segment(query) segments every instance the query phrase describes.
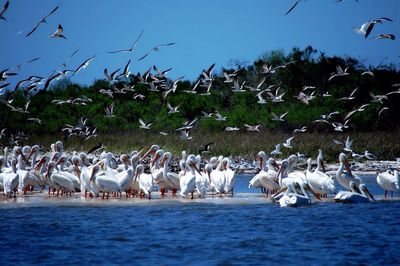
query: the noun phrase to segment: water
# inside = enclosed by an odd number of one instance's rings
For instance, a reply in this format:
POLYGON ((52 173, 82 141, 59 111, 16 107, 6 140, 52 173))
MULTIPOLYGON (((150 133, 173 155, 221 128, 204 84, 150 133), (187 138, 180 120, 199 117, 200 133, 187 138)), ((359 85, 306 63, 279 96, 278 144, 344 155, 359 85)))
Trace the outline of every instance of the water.
MULTIPOLYGON (((2 265, 15 264, 39 264, 43 265, 66 264, 105 264, 170 265, 174 264, 203 265, 277 264, 284 265, 290 264, 319 265, 323 264, 336 265, 341 264, 400 265, 400 200, 388 200, 367 204, 335 204, 330 202, 318 203, 302 208, 281 208, 262 197, 256 189, 246 189, 250 176, 238 176, 237 187, 238 195, 233 198, 218 198, 202 200, 112 200, 108 201, 94 200, 83 201, 78 198, 58 200, 27 198, 12 202, 0 202, 0 259, 2 265)), ((372 179, 365 180, 373 192, 382 194, 372 179)))

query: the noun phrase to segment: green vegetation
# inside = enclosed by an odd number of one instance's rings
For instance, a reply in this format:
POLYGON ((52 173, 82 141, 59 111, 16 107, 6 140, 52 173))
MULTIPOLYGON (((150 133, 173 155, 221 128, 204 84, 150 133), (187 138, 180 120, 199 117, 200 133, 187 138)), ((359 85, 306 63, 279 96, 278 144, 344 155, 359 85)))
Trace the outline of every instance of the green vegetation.
MULTIPOLYGON (((107 146, 123 151, 135 147, 147 146, 154 142, 174 151, 195 149, 209 141, 216 142, 212 153, 252 155, 260 149, 271 150, 275 144, 280 143, 290 136, 295 128, 307 126, 308 134, 297 134, 293 142, 294 150, 313 155, 320 146, 327 153, 336 156, 341 147, 332 145, 332 138, 344 139, 349 135, 354 137, 354 145, 360 144, 360 153, 366 149, 376 153, 379 157, 392 159, 400 154, 400 150, 397 143, 400 118, 399 94, 391 94, 381 102, 372 102, 370 94, 383 95, 399 88, 392 85, 400 82, 400 74, 393 65, 368 68, 353 58, 327 57, 311 47, 301 50, 296 48, 286 55, 281 51, 273 51, 264 55, 250 66, 242 67, 238 74, 239 84, 246 80, 246 85, 255 87, 265 76, 266 80, 262 89, 274 84, 279 85, 285 94, 281 103, 273 103, 269 100, 263 105, 257 103, 256 93, 248 91, 240 93, 232 93, 232 83, 225 83, 222 71, 230 73, 237 69, 224 69, 216 73, 209 96, 203 96, 182 92, 192 88, 192 84, 188 81, 179 82, 175 93, 170 93, 165 100, 161 93, 149 91, 148 85, 139 83, 134 75, 113 85, 120 89, 127 85, 134 86, 135 92, 114 93, 114 99, 99 91, 103 89, 110 89, 112 85, 108 81, 100 80, 88 87, 70 83, 67 79, 57 81, 46 91, 40 91, 34 95, 24 93, 23 89, 15 91, 12 106, 22 107, 30 98, 29 114, 14 112, 5 104, 0 105, 1 128, 7 128, 6 134, 11 135, 22 131, 30 137, 30 141, 40 141, 44 144, 57 139, 68 139, 62 131, 66 124, 76 125, 81 117, 88 118, 87 125, 97 129, 97 137, 85 141, 73 136, 67 141, 73 149, 88 147, 95 143, 102 142, 107 146), (343 123, 345 114, 364 103, 369 103, 364 112, 358 112, 351 116, 350 127, 342 133, 334 132, 332 126, 326 123, 311 123, 321 115, 334 111, 341 112, 334 120, 343 123), (227 121, 217 121, 213 118, 200 118, 193 132, 193 140, 181 140, 175 130, 184 122, 201 116, 201 111, 210 112, 217 111, 227 117, 227 121), (66 100, 84 96, 89 98, 93 101, 85 105, 64 104, 58 105, 51 103, 53 99, 66 100), (314 90, 315 97, 307 106, 296 98, 305 86, 316 86, 306 94, 314 90), (347 67, 350 75, 327 80, 332 72, 336 72, 336 66, 347 67), (251 124, 261 124, 261 132, 245 133, 244 123, 251 124), (272 112, 277 114, 289 111, 283 123, 270 120, 272 112), (150 132, 138 129, 139 117, 148 123, 153 122, 150 132), (264 64, 273 67, 286 65, 272 74, 262 74, 264 64), (105 117, 104 108, 115 102, 114 118, 105 117), (355 99, 351 101, 341 101, 337 98, 348 96, 357 87, 355 99), (168 114, 167 101, 173 106, 179 105, 179 113, 168 114), (223 132, 225 126, 240 127, 242 132, 223 132), (31 117, 42 119, 42 125, 26 119, 31 117), (373 71, 374 76, 360 74, 367 70, 373 71), (133 98, 137 93, 145 96, 143 100, 133 98), (380 116, 378 114, 382 107, 389 107, 380 116), (158 131, 169 132, 168 136, 159 135, 158 131), (332 97, 321 97, 328 92, 332 97), (52 136, 48 142, 48 136, 52 136)), ((8 138, 1 138, 2 145, 8 145, 8 138)), ((206 88, 199 87, 199 92, 205 92, 206 88)))

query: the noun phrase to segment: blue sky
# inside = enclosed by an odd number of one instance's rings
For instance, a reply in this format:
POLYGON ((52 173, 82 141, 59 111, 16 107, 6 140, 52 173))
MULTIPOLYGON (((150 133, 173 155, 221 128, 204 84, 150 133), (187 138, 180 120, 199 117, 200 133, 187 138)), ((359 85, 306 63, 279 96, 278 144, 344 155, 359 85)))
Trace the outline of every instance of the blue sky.
MULTIPOLYGON (((382 33, 393 33, 400 39, 400 0, 346 0, 338 4, 331 0, 314 0, 302 1, 288 16, 283 15, 295 1, 291 0, 191 0, 160 0, 146 1, 124 0, 111 1, 101 0, 38 1, 26 0, 10 0, 10 6, 4 15, 8 21, 0 21, 1 46, 0 53, 0 70, 12 67, 36 57, 42 58, 23 67, 14 81, 33 75, 48 76, 74 51, 79 48, 79 52, 69 62, 68 68, 74 69, 90 56, 97 55, 90 65, 71 80, 83 84, 90 84, 96 79, 104 78, 103 71, 106 66, 110 71, 123 66, 132 58, 131 73, 142 72, 155 64, 161 69, 172 67, 169 77, 174 78, 184 75, 188 79, 193 80, 205 68, 215 62, 217 70, 228 66, 231 59, 245 60, 251 63, 267 51, 281 49, 288 53, 293 47, 305 48, 308 44, 328 55, 353 56, 368 65, 375 65, 383 63, 393 63, 399 66, 400 60, 400 52, 398 40, 365 40, 363 36, 354 33, 353 27, 358 27, 367 20, 384 16, 392 18, 394 21, 375 26, 371 36, 382 33), (30 37, 24 37, 42 17, 57 5, 61 7, 47 19, 48 24, 43 24, 30 37), (107 51, 129 48, 143 29, 144 33, 133 53, 107 54, 107 51), (153 53, 140 62, 136 61, 154 46, 175 41, 175 45, 160 49, 159 53, 153 53), (58 24, 62 24, 67 40, 48 38, 56 29, 58 24)), ((2 7, 6 0, 0 0, 2 7)))

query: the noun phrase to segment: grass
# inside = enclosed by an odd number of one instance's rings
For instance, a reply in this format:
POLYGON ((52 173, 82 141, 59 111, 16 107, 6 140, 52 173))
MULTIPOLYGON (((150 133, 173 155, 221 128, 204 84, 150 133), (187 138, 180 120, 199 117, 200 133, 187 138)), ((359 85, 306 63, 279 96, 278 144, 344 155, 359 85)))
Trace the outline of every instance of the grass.
MULTIPOLYGON (((103 143, 108 151, 119 153, 125 153, 144 148, 148 149, 153 144, 157 144, 163 149, 172 152, 174 156, 180 156, 182 150, 197 154, 200 147, 208 143, 213 142, 209 154, 205 155, 207 157, 215 155, 234 156, 242 156, 248 158, 254 158, 258 152, 262 150, 269 153, 274 149, 276 144, 283 142, 292 135, 284 133, 272 131, 252 133, 250 132, 219 132, 217 133, 198 130, 193 132, 191 140, 187 140, 181 139, 175 134, 163 136, 155 132, 145 131, 139 131, 111 134, 101 134, 96 138, 92 138, 86 141, 73 137, 64 141, 65 147, 68 151, 86 151, 99 143, 103 143)), ((281 157, 285 157, 293 153, 299 152, 315 158, 318 153, 318 149, 322 148, 326 160, 332 162, 337 162, 339 153, 342 151, 342 146, 333 143, 333 139, 344 141, 349 135, 353 142, 352 150, 363 155, 366 150, 376 155, 381 160, 394 160, 400 156, 399 132, 352 132, 348 133, 307 133, 297 134, 292 142, 293 149, 288 149, 281 147, 282 154, 281 157)), ((41 144, 48 149, 50 144, 61 138, 45 135, 43 136, 31 137, 27 144, 41 144)))

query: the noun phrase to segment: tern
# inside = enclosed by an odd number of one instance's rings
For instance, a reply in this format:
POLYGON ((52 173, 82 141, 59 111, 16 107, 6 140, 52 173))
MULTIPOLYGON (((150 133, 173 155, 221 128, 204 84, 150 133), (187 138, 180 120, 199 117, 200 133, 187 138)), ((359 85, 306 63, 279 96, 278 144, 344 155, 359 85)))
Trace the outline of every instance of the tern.
POLYGON ((139 128, 141 128, 149 130, 151 125, 153 124, 151 123, 146 124, 143 120, 139 118, 139 122, 140 124, 139 128))
POLYGON ((140 61, 144 59, 146 57, 152 52, 159 51, 159 48, 170 46, 176 44, 174 43, 169 43, 165 44, 162 44, 154 47, 148 52, 143 56, 137 60, 140 61))
POLYGON ((351 74, 347 72, 349 68, 349 66, 345 68, 344 72, 340 65, 337 65, 336 69, 336 73, 332 73, 328 80, 329 81, 336 77, 341 77, 350 75, 351 74))
POLYGON ((125 49, 119 50, 108 52, 109 53, 119 53, 128 52, 132 52, 134 48, 135 48, 138 41, 141 37, 144 32, 144 30, 142 30, 142 31, 132 45, 129 49, 125 49))
POLYGON ((67 39, 63 34, 62 36, 63 28, 61 24, 59 24, 57 29, 56 32, 54 32, 51 36, 50 34, 50 38, 62 38, 66 40, 67 39))
POLYGON ((275 121, 285 121, 283 118, 289 113, 287 112, 277 115, 274 113, 272 113, 272 120, 275 121))
POLYGON ((179 105, 175 107, 173 107, 168 103, 167 102, 167 106, 169 110, 168 113, 169 114, 179 113, 179 109, 178 111, 179 105))
POLYGON ((31 35, 42 23, 47 23, 46 19, 56 11, 59 7, 60 6, 56 6, 53 10, 40 20, 34 27, 26 36, 27 37, 31 35))
POLYGON ((0 12, 0 19, 6 21, 7 21, 5 17, 2 15, 5 13, 9 6, 9 1, 7 1, 4 5, 2 10, 0 12))
POLYGON ((260 124, 256 125, 254 125, 244 124, 244 127, 245 125, 247 131, 257 132, 261 131, 260 130, 261 125, 260 124))
POLYGON ((111 118, 111 117, 115 117, 114 112, 115 103, 114 101, 111 105, 107 106, 104 110, 106 114, 104 117, 111 118))
POLYGON ((290 149, 294 148, 291 146, 291 141, 293 140, 294 136, 291 137, 287 139, 286 140, 284 144, 283 142, 283 146, 289 149, 290 149))

